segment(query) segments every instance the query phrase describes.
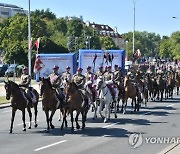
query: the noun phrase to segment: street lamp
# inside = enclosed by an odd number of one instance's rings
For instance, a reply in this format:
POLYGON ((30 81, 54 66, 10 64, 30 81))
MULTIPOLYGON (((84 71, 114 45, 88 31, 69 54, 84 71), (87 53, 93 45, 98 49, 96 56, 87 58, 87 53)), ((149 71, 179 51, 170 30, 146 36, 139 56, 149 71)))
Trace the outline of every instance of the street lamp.
POLYGON ((135 5, 137 1, 138 0, 132 0, 134 7, 133 11, 134 9, 134 17, 133 30, 133 53, 134 55, 135 47, 135 5))
MULTIPOLYGON (((29 0, 29 4, 28 17, 28 62, 29 74, 31 77, 31 28, 30 15, 30 0, 29 0)), ((30 85, 31 87, 31 82, 30 85)))

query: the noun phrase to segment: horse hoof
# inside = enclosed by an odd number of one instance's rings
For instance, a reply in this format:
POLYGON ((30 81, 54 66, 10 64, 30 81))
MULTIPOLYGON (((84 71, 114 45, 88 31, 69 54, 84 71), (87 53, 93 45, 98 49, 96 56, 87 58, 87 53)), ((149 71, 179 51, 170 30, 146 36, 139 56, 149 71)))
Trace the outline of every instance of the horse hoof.
POLYGON ((105 117, 104 122, 105 123, 107 123, 107 119, 105 117))
POLYGON ((9 133, 10 133, 11 135, 12 131, 11 129, 9 133))
POLYGON ((39 124, 35 124, 34 127, 36 128, 38 125, 39 124))
POLYGON ((115 118, 117 118, 117 115, 115 115, 115 118))
POLYGON ((54 129, 55 128, 54 125, 51 125, 51 129, 54 129))
POLYGON ((80 126, 78 125, 75 127, 78 129, 80 129, 80 126))
POLYGON ((31 129, 31 126, 29 126, 28 129, 31 129))
POLYGON ((23 131, 26 131, 26 128, 23 128, 23 131))

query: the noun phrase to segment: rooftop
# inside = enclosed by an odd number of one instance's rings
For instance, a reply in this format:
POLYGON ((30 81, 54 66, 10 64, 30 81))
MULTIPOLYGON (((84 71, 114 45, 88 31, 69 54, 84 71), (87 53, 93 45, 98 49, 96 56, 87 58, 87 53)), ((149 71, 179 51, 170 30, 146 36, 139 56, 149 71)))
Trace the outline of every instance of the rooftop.
POLYGON ((24 9, 15 5, 3 3, 0 3, 0 7, 6 7, 18 9, 24 9))

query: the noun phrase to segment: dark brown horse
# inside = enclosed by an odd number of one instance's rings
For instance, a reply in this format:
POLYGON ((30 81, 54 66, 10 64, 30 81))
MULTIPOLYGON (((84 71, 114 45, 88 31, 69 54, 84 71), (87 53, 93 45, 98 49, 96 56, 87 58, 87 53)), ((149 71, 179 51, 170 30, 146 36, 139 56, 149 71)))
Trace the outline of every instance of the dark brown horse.
MULTIPOLYGON (((4 82, 5 84, 6 95, 6 99, 9 100, 12 96, 11 103, 12 111, 11 124, 10 129, 10 133, 12 133, 14 118, 15 118, 15 114, 17 110, 18 109, 22 111, 23 129, 23 131, 26 131, 25 116, 25 109, 26 107, 29 114, 30 120, 29 130, 30 128, 31 130, 31 123, 32 119, 31 106, 28 102, 27 95, 19 86, 19 85, 12 81, 7 81, 9 82, 4 82)), ((35 125, 33 126, 37 127, 37 107, 39 99, 39 95, 37 91, 34 88, 32 91, 34 94, 36 98, 36 102, 33 102, 34 111, 35 115, 35 125)))
POLYGON ((48 133, 51 126, 51 129, 54 129, 54 125, 52 124, 52 120, 54 115, 56 111, 56 109, 58 109, 63 102, 60 102, 60 101, 57 96, 56 92, 53 88, 52 86, 49 78, 44 78, 40 79, 41 81, 40 86, 42 98, 42 104, 44 112, 45 112, 47 125, 47 131, 48 133), (51 115, 49 117, 49 111, 51 111, 51 115))
POLYGON ((73 116, 73 111, 77 111, 75 112, 77 113, 75 119, 76 124, 76 128, 79 129, 80 127, 80 125, 78 123, 78 117, 81 112, 82 118, 82 129, 86 128, 85 127, 85 123, 88 110, 89 109, 88 104, 88 97, 82 91, 78 89, 77 85, 73 82, 67 82, 67 87, 66 85, 64 92, 65 90, 66 97, 67 109, 65 113, 63 115, 63 121, 61 127, 62 130, 64 126, 64 122, 66 121, 67 111, 71 116, 71 121, 72 125, 71 129, 72 133, 74 131, 74 127, 73 122, 74 121, 73 116))
POLYGON ((175 72, 175 76, 174 74, 175 78, 175 85, 177 88, 177 96, 179 94, 180 80, 180 73, 179 72, 175 72))

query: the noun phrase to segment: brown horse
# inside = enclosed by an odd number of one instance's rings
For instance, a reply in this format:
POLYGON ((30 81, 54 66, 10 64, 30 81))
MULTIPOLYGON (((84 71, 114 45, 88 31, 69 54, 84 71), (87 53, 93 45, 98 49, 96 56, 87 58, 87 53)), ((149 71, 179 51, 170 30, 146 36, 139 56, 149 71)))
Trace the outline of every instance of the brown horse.
POLYGON ((174 74, 175 78, 175 84, 177 88, 177 96, 179 94, 180 80, 180 76, 178 72, 175 72, 175 76, 174 74))
POLYGON ((66 121, 67 111, 71 116, 71 121, 72 125, 71 129, 72 133, 74 131, 74 127, 73 122, 74 121, 73 116, 73 111, 77 111, 75 112, 77 113, 75 119, 76 124, 76 128, 79 129, 80 127, 80 125, 78 123, 78 117, 81 112, 82 118, 82 129, 86 128, 85 127, 85 123, 88 110, 89 109, 88 104, 88 98, 82 91, 78 89, 77 85, 73 82, 67 82, 67 87, 66 85, 64 92, 65 90, 66 97, 67 109, 65 113, 63 115, 63 121, 61 127, 62 130, 64 126, 64 122, 66 121))
POLYGON ((128 98, 131 98, 132 99, 132 103, 131 104, 133 109, 133 101, 135 105, 134 112, 139 111, 139 104, 137 100, 136 99, 137 95, 138 96, 137 88, 133 84, 129 78, 130 77, 125 77, 124 84, 125 91, 124 102, 122 106, 123 115, 126 111, 127 102, 128 98))
POLYGON ((47 125, 47 130, 46 130, 48 133, 51 126, 51 129, 54 129, 54 125, 52 124, 52 120, 54 115, 56 111, 56 109, 58 109, 63 102, 60 102, 60 101, 57 96, 56 92, 53 88, 52 86, 49 78, 41 78, 40 81, 41 81, 40 84, 40 89, 41 93, 40 93, 42 96, 42 104, 44 112, 45 112, 47 125), (49 115, 49 111, 51 111, 51 114, 49 118, 49 115))
MULTIPOLYGON (((11 103, 12 111, 11 124, 10 129, 10 133, 12 133, 14 118, 15 118, 15 114, 17 110, 18 109, 22 111, 23 129, 23 131, 26 131, 25 116, 25 109, 26 107, 29 114, 30 120, 29 130, 30 128, 31 130, 31 123, 32 119, 31 106, 28 102, 27 95, 19 86, 19 85, 12 81, 5 82, 4 80, 5 85, 6 95, 6 99, 9 100, 12 96, 11 103)), ((37 91, 34 88, 32 91, 34 94, 36 98, 36 102, 33 102, 34 111, 35 115, 35 125, 33 126, 37 127, 37 107, 39 99, 39 95, 37 91)))

